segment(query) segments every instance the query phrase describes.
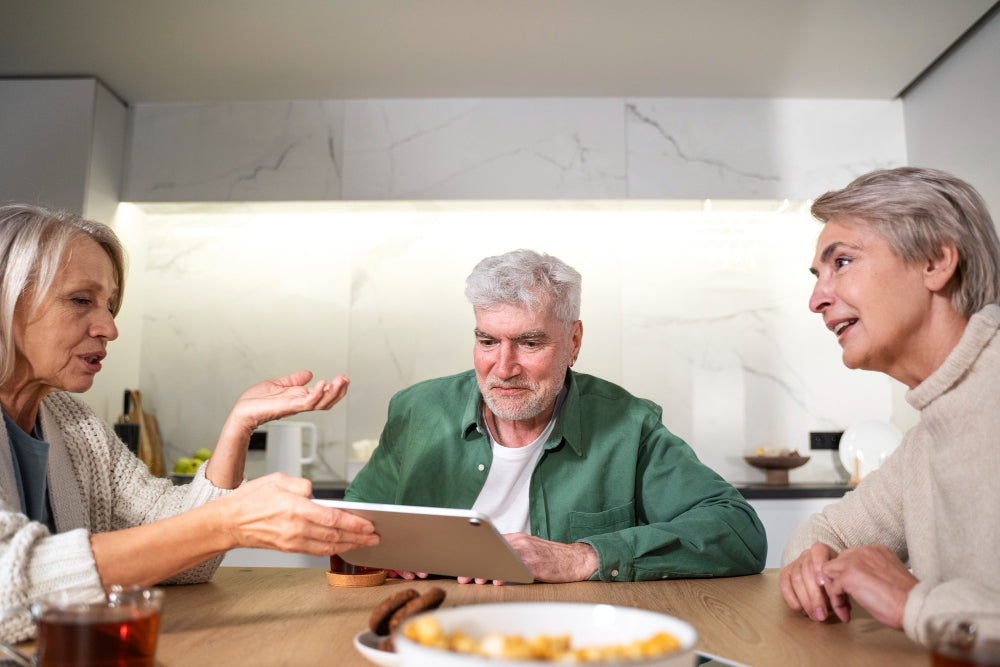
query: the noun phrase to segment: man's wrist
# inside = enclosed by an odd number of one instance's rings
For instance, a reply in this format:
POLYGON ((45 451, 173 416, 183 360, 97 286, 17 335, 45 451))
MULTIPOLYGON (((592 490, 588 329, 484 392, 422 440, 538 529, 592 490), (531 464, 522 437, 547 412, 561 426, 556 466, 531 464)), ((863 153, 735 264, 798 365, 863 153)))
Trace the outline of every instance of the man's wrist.
POLYGON ((579 565, 576 572, 579 581, 590 579, 591 576, 598 571, 600 565, 599 558, 595 548, 587 542, 576 542, 576 547, 580 554, 579 561, 579 565))

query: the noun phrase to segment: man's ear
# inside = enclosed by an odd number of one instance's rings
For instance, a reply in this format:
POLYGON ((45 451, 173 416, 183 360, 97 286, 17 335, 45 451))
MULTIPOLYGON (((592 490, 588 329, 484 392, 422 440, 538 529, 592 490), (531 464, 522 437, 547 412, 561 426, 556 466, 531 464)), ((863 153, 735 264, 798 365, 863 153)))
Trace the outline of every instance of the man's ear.
POLYGON ((933 292, 939 292, 947 286, 957 270, 958 260, 958 250, 954 244, 944 244, 940 247, 938 257, 927 261, 924 268, 924 281, 926 288, 933 292))

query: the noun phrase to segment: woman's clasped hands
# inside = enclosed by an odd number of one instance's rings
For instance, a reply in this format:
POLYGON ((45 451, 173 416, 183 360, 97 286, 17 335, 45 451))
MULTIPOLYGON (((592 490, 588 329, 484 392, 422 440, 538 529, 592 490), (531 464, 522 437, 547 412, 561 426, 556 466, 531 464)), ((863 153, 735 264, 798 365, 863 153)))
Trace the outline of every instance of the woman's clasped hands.
POLYGON ((902 629, 904 611, 909 591, 919 582, 891 549, 883 545, 872 545, 846 549, 838 553, 826 544, 817 542, 781 570, 780 585, 783 596, 790 607, 816 621, 825 621, 831 609, 840 621, 848 622, 851 616, 851 598, 867 610, 874 618, 896 629, 902 629))

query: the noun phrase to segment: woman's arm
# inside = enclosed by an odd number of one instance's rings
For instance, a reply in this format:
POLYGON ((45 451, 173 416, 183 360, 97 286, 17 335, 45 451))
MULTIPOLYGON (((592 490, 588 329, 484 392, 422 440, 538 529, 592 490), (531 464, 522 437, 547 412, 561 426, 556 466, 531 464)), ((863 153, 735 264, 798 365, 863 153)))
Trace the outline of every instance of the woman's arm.
POLYGON ((278 379, 263 381, 244 391, 236 401, 224 424, 216 446, 206 466, 205 476, 218 488, 235 489, 243 480, 247 450, 251 433, 258 427, 266 422, 302 412, 329 409, 346 395, 349 381, 343 374, 329 382, 321 380, 310 388, 305 386, 312 378, 312 372, 302 370, 278 379))
POLYGON ((311 482, 277 473, 249 482, 230 494, 183 513, 148 524, 111 532, 93 534, 90 539, 97 569, 103 584, 153 584, 235 547, 258 547, 321 556, 379 543, 371 522, 357 516, 311 502, 311 482))

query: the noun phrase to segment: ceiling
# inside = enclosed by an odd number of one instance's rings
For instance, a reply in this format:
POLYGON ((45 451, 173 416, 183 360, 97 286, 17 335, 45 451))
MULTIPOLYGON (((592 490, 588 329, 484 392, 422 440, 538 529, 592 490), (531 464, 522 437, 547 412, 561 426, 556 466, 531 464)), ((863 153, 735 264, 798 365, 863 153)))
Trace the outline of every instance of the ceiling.
POLYGON ((996 0, 0 0, 0 77, 95 75, 127 103, 289 99, 453 97, 719 97, 894 98, 989 10, 996 0))

